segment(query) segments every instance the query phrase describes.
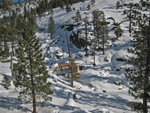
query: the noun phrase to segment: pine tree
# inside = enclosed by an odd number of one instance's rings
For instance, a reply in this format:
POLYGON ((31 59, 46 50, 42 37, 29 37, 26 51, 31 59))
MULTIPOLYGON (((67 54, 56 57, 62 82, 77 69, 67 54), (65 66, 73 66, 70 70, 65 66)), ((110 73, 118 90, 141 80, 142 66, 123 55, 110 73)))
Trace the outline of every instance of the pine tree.
POLYGON ((0 5, 1 13, 5 15, 8 10, 8 13, 11 9, 10 7, 12 4, 12 0, 6 0, 8 1, 4 0, 1 0, 1 4, 3 5, 0 5))
POLYGON ((96 58, 95 60, 96 56, 96 50, 98 43, 97 39, 95 37, 93 40, 92 38, 92 42, 91 40, 92 44, 91 46, 93 59, 94 63, 93 61, 93 66, 96 66, 96 60, 95 62, 96 58))
POLYGON ((73 60, 73 56, 71 56, 69 60, 71 69, 70 70, 70 71, 68 75, 69 78, 71 78, 71 87, 74 87, 74 82, 73 84, 74 80, 75 80, 80 78, 80 74, 78 72, 78 68, 77 63, 76 65, 74 58, 73 60))
POLYGON ((51 83, 48 82, 48 72, 44 63, 44 59, 42 55, 41 45, 39 44, 39 40, 35 35, 34 31, 32 28, 32 24, 31 26, 30 22, 25 21, 23 29, 22 36, 19 40, 18 42, 18 46, 16 50, 16 56, 17 62, 13 64, 12 74, 13 80, 13 82, 16 88, 21 88, 20 94, 19 98, 27 100, 31 100, 33 105, 33 113, 36 113, 36 103, 38 99, 45 101, 50 100, 52 99, 50 98, 52 97, 48 96, 52 94, 52 91, 50 89, 51 83))
POLYGON ((91 9, 91 5, 89 4, 88 3, 87 10, 90 10, 91 9))
POLYGON ((53 34, 56 32, 55 23, 52 16, 51 16, 49 20, 49 26, 48 30, 50 34, 51 32, 51 39, 53 39, 53 34))
POLYGON ((64 8, 64 2, 63 1, 59 1, 60 6, 63 10, 64 8))
POLYGON ((116 3, 116 9, 118 9, 122 7, 121 3, 122 2, 118 1, 116 3))
POLYGON ((149 28, 148 27, 150 26, 145 26, 147 27, 143 27, 141 31, 136 32, 134 35, 134 44, 131 46, 135 49, 131 49, 128 51, 136 56, 137 57, 133 57, 127 62, 137 68, 131 68, 127 69, 127 77, 131 84, 134 84, 130 86, 129 94, 130 94, 136 98, 144 99, 143 100, 143 112, 146 113, 147 113, 147 103, 149 95, 148 92, 150 91, 149 88, 149 81, 150 73, 149 69, 150 61, 149 62, 150 53, 149 55, 150 42, 148 38, 150 38, 150 37, 147 37, 148 34, 147 33, 149 28))
POLYGON ((110 23, 106 22, 106 21, 105 17, 101 23, 102 29, 102 46, 103 56, 105 53, 105 44, 107 43, 108 37, 108 26, 106 26, 110 23))
POLYGON ((29 17, 27 17, 27 18, 32 26, 33 30, 36 30, 37 26, 36 21, 36 17, 30 13, 29 12, 29 17))
POLYGON ((72 10, 70 6, 71 2, 68 1, 70 0, 66 0, 66 9, 67 13, 71 12, 72 10))
POLYGON ((9 57, 9 50, 8 43, 9 31, 8 33, 9 29, 8 28, 5 24, 1 24, 0 27, 0 55, 1 59, 5 60, 6 59, 9 57))
POLYGON ((91 0, 91 5, 95 5, 95 0, 91 0))
POLYGON ((120 26, 120 23, 115 23, 113 24, 114 26, 112 29, 114 32, 116 36, 116 40, 117 39, 122 36, 123 32, 123 31, 120 26))
POLYGON ((79 24, 81 20, 81 15, 79 10, 77 10, 76 15, 77 16, 73 17, 74 20, 77 25, 77 37, 79 33, 78 28, 79 24))
POLYGON ((66 0, 66 9, 67 13, 70 12, 69 9, 69 2, 70 1, 66 0))
POLYGON ((9 77, 8 76, 4 76, 2 82, 4 86, 4 88, 8 90, 11 85, 11 81, 9 77))
POLYGON ((21 0, 18 0, 18 3, 20 7, 21 5, 21 0))
POLYGON ((113 21, 113 26, 111 30, 115 32, 114 33, 116 36, 116 40, 118 40, 118 38, 122 36, 123 32, 123 30, 122 30, 120 25, 122 25, 120 24, 124 22, 125 21, 118 22, 117 23, 113 17, 110 17, 106 19, 114 20, 113 21))
POLYGON ((11 17, 10 18, 10 23, 9 27, 10 25, 9 30, 9 35, 10 33, 9 38, 9 39, 11 43, 11 55, 10 68, 12 68, 13 62, 13 57, 15 56, 15 52, 14 51, 15 47, 14 47, 16 43, 17 39, 17 36, 16 36, 18 32, 20 29, 17 29, 17 25, 16 27, 17 23, 16 25, 17 22, 16 17, 17 19, 17 14, 14 12, 13 12, 11 17))
MULTIPOLYGON (((145 14, 143 12, 144 7, 140 8, 138 7, 134 7, 137 12, 139 12, 138 14, 134 15, 137 18, 134 18, 134 21, 136 21, 138 29, 134 30, 133 41, 132 48, 128 51, 134 55, 129 59, 128 63, 131 64, 132 67, 127 69, 127 77, 131 84, 130 86, 129 93, 137 99, 142 99, 143 101, 142 105, 143 111, 143 113, 148 113, 148 104, 147 106, 150 90, 150 84, 149 80, 150 76, 150 32, 149 34, 150 28, 150 17, 149 17, 145 14)), ((142 6, 140 3, 139 4, 139 6, 142 6)), ((147 3, 150 3, 150 2, 147 1, 147 3)), ((136 6, 138 5, 133 5, 136 6)))
POLYGON ((107 43, 108 35, 108 25, 107 27, 108 21, 107 23, 105 17, 104 12, 98 10, 94 10, 93 13, 93 21, 94 31, 94 35, 97 39, 98 43, 98 48, 100 48, 100 40, 102 44, 102 48, 103 54, 105 54, 104 51, 105 43, 107 43))
POLYGON ((67 30, 65 28, 66 35, 66 39, 68 51, 69 57, 70 59, 71 55, 70 46, 68 34, 67 30))
POLYGON ((128 9, 126 10, 124 10, 124 15, 126 15, 126 17, 124 19, 127 21, 129 21, 129 32, 130 36, 131 36, 133 29, 134 24, 135 26, 135 20, 134 22, 135 18, 137 18, 136 14, 137 15, 139 12, 135 9, 139 9, 139 7, 140 9, 139 4, 129 3, 130 4, 126 4, 128 9))
POLYGON ((88 19, 87 14, 85 20, 84 18, 85 28, 85 38, 86 42, 85 51, 85 56, 88 56, 88 26, 87 28, 88 24, 88 20, 87 17, 88 19))
POLYGON ((98 48, 100 48, 100 34, 101 30, 100 19, 99 19, 101 15, 102 14, 104 13, 98 10, 95 10, 92 12, 93 16, 93 21, 94 31, 94 35, 97 39, 98 43, 98 48))
POLYGON ((15 12, 12 12, 12 15, 8 17, 7 18, 5 22, 2 22, 1 26, 0 24, 0 35, 1 41, 0 46, 1 50, 0 48, 0 54, 3 54, 1 55, 0 56, 4 57, 1 59, 6 59, 10 57, 8 56, 11 56, 10 63, 10 67, 12 67, 13 58, 14 54, 14 48, 16 47, 14 47, 16 39, 17 39, 17 33, 16 22, 17 24, 16 18, 17 16, 15 12), (9 54, 10 53, 12 54, 9 54))
POLYGON ((52 3, 50 1, 48 4, 48 11, 50 14, 54 14, 53 13, 52 3))

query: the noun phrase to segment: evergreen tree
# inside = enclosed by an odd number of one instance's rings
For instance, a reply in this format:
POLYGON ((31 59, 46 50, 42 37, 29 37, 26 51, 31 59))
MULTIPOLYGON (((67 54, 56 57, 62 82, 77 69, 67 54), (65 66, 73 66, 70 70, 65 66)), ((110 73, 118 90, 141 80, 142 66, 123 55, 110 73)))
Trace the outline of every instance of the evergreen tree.
POLYGON ((68 75, 69 78, 71 78, 71 87, 74 87, 74 82, 73 84, 74 80, 75 80, 80 78, 80 74, 78 72, 78 68, 77 63, 76 65, 74 58, 73 60, 73 56, 71 56, 69 60, 71 69, 70 68, 70 73, 68 75))
POLYGON ((91 9, 91 5, 89 4, 88 3, 87 9, 90 10, 91 9))
POLYGON ((21 5, 21 0, 18 0, 18 3, 20 7, 21 5))
MULTIPOLYGON (((148 110, 147 103, 148 99, 149 95, 150 94, 148 94, 150 90, 149 87, 150 87, 149 80, 150 75, 149 68, 150 63, 149 59, 150 55, 149 53, 150 43, 149 39, 146 38, 150 38, 146 36, 149 28, 147 28, 143 27, 141 31, 136 32, 134 35, 134 44, 131 46, 135 49, 131 49, 128 51, 132 53, 137 57, 133 57, 127 62, 130 64, 136 67, 137 68, 131 68, 127 69, 127 77, 131 84, 134 84, 130 86, 129 94, 130 94, 136 98, 136 99, 138 98, 143 99, 143 113, 147 113, 147 108, 148 110)), ((149 27, 148 25, 147 27, 149 27)))
POLYGON ((85 28, 85 38, 86 42, 85 51, 85 56, 88 56, 88 27, 89 23, 88 20, 87 13, 85 13, 86 16, 84 20, 85 28))
POLYGON ((96 58, 95 60, 96 56, 96 50, 98 43, 97 39, 95 38, 91 40, 92 45, 91 46, 93 59, 94 63, 93 61, 93 66, 96 66, 96 60, 95 62, 96 58))
MULTIPOLYGON (((149 82, 150 74, 150 31, 150 17, 149 17, 145 14, 143 12, 144 7, 140 8, 138 7, 134 7, 137 12, 139 12, 138 14, 134 15, 137 18, 134 18, 134 21, 136 21, 138 29, 134 31, 132 48, 128 50, 130 51, 129 52, 133 54, 133 55, 128 62, 128 63, 132 65, 133 67, 127 69, 127 77, 131 84, 130 85, 129 93, 137 99, 141 99, 143 100, 141 108, 142 106, 143 110, 143 113, 148 113, 148 104, 147 106, 148 101, 150 94, 149 96, 150 90, 150 80, 149 82)), ((146 3, 150 3, 148 0, 146 3)), ((139 7, 140 5, 141 7, 140 3, 139 1, 139 7)), ((133 5, 136 6, 138 5, 133 5)))
POLYGON ((49 26, 48 30, 50 34, 51 32, 51 39, 53 39, 53 35, 56 31, 55 32, 56 27, 55 29, 55 23, 52 16, 51 16, 49 20, 49 26))
POLYGON ((4 76, 2 82, 4 86, 4 88, 8 90, 11 85, 11 81, 9 77, 8 76, 4 76))
POLYGON ((17 35, 16 18, 17 15, 13 12, 12 11, 12 15, 8 17, 7 18, 5 22, 2 22, 1 26, 0 24, 0 36, 1 40, 0 47, 0 54, 1 54, 0 56, 2 56, 2 59, 6 59, 10 56, 11 56, 10 63, 10 67, 12 67, 13 58, 14 54, 14 45, 17 38, 17 36, 15 35, 17 35), (9 54, 10 53, 12 54, 9 54))
POLYGON ((64 9, 64 2, 63 1, 59 1, 59 4, 62 9, 64 9))
POLYGON ((97 39, 98 43, 98 48, 100 48, 100 37, 101 27, 100 22, 101 20, 99 19, 101 19, 100 15, 101 17, 101 13, 103 17, 103 12, 98 10, 95 10, 92 12, 93 16, 93 23, 94 31, 94 35, 97 39))
POLYGON ((17 40, 16 33, 17 35, 17 29, 13 28, 10 28, 9 34, 10 32, 11 36, 10 34, 9 39, 11 43, 11 55, 10 64, 10 68, 12 68, 13 60, 14 55, 15 57, 15 52, 14 51, 15 47, 14 47, 17 40))
POLYGON ((114 32, 116 36, 116 40, 117 39, 122 36, 123 32, 123 31, 120 26, 120 23, 115 23, 113 24, 114 26, 112 29, 114 32))
POLYGON ((68 34, 67 30, 65 28, 66 35, 66 39, 68 51, 69 57, 70 59, 71 55, 70 46, 68 34))
POLYGON ((97 39, 98 43, 98 48, 100 48, 100 40, 102 44, 102 50, 104 55, 104 51, 105 43, 107 43, 108 35, 108 25, 107 27, 108 21, 107 23, 105 17, 104 12, 98 10, 94 10, 93 13, 93 22, 94 30, 94 34, 97 39))
POLYGON ((137 16, 139 12, 135 9, 139 9, 139 7, 140 9, 139 4, 129 3, 130 4, 126 4, 126 5, 128 9, 126 10, 124 10, 124 15, 126 15, 125 19, 124 17, 125 21, 129 21, 129 32, 130 36, 131 36, 133 29, 134 24, 135 26, 135 20, 134 22, 135 18, 137 18, 136 14, 137 16))
POLYGON ((91 5, 95 5, 95 0, 91 0, 91 5))
POLYGON ((53 3, 49 2, 48 7, 48 12, 51 14, 53 14, 53 11, 52 4, 53 3))
POLYGON ((116 3, 116 9, 118 9, 122 7, 121 3, 122 2, 118 1, 116 3))
POLYGON ((121 23, 125 22, 124 21, 118 22, 117 23, 113 17, 110 17, 106 19, 114 20, 113 21, 113 26, 111 30, 114 31, 114 32, 116 36, 116 40, 120 37, 121 37, 123 33, 123 29, 122 31, 120 24, 121 26, 121 23))
POLYGON ((1 0, 1 2, 0 6, 1 12, 2 14, 6 14, 6 12, 8 12, 12 9, 10 7, 12 4, 12 0, 1 0))
POLYGON ((79 33, 78 28, 79 24, 81 20, 81 15, 79 10, 77 10, 76 15, 77 16, 73 17, 74 20, 77 25, 77 37, 79 33))
POLYGON ((29 16, 27 18, 28 20, 32 26, 33 30, 36 30, 37 26, 36 19, 36 17, 30 13, 29 12, 29 16))
POLYGON ((32 14, 35 18, 36 14, 36 8, 31 8, 31 16, 32 14))
POLYGON ((9 48, 8 43, 9 31, 8 27, 4 24, 0 24, 0 56, 2 60, 3 58, 3 60, 8 58, 9 56, 9 48))
POLYGON ((20 94, 19 98, 27 100, 31 100, 33 105, 33 113, 36 113, 36 103, 38 99, 45 101, 50 100, 51 100, 51 97, 48 95, 52 94, 52 91, 50 89, 51 83, 48 82, 48 72, 44 63, 44 59, 42 55, 41 44, 40 46, 39 41, 35 34, 34 30, 32 28, 32 24, 31 26, 30 22, 25 21, 23 29, 22 36, 19 40, 18 42, 18 46, 16 50, 16 56, 17 62, 13 64, 12 74, 13 80, 13 82, 16 88, 21 88, 20 94))
POLYGON ((71 8, 69 5, 69 0, 66 0, 66 9, 67 13, 71 12, 72 9, 71 8))
POLYGON ((106 42, 107 44, 108 36, 108 26, 106 26, 110 23, 106 22, 106 21, 105 17, 101 23, 102 29, 102 46, 103 56, 105 53, 105 49, 104 51, 105 47, 106 42))
POLYGON ((13 62, 13 56, 15 56, 15 52, 14 51, 15 47, 14 47, 16 43, 17 39, 17 36, 16 36, 18 32, 20 29, 17 29, 17 25, 16 27, 17 23, 17 19, 16 21, 17 15, 15 12, 13 12, 11 17, 10 18, 10 23, 9 32, 10 36, 9 34, 9 39, 11 43, 11 55, 10 68, 12 68, 13 62))

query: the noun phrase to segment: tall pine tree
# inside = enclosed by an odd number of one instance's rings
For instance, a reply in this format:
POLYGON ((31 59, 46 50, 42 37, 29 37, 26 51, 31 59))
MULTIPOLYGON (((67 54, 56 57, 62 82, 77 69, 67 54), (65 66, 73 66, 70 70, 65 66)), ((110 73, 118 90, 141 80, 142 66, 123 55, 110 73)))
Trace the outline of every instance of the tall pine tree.
MULTIPOLYGON (((149 15, 146 15, 144 11, 143 12, 144 7, 141 8, 137 7, 135 7, 136 12, 139 12, 133 15, 138 18, 134 18, 134 21, 136 21, 138 29, 137 28, 134 32, 132 48, 128 50, 130 51, 129 52, 133 54, 133 57, 127 62, 133 66, 133 67, 127 69, 127 77, 131 84, 130 86, 129 93, 137 99, 142 99, 143 101, 142 103, 143 113, 148 113, 148 102, 150 91, 150 80, 149 82, 150 74, 150 31, 150 19, 149 15)), ((139 1, 139 3, 138 6, 142 6, 139 1)), ((150 3, 150 2, 146 1, 146 3, 150 3)), ((138 5, 133 5, 136 6, 138 5)))
POLYGON ((0 58, 4 60, 6 60, 9 56, 9 47, 8 43, 9 35, 9 31, 8 27, 4 24, 1 24, 0 27, 0 58))
POLYGON ((71 87, 74 87, 74 81, 75 79, 79 79, 80 78, 80 74, 78 72, 79 68, 78 70, 78 66, 75 62, 75 58, 74 60, 72 54, 70 58, 69 57, 70 67, 71 67, 70 71, 68 75, 69 78, 71 78, 71 87))
POLYGON ((89 23, 88 20, 87 13, 85 13, 86 17, 84 19, 85 32, 85 38, 86 42, 85 49, 85 56, 88 56, 88 27, 89 23))
POLYGON ((50 100, 51 100, 50 94, 51 96, 52 92, 50 89, 51 84, 52 83, 48 82, 48 72, 44 63, 44 59, 42 55, 41 44, 40 46, 39 41, 35 34, 34 30, 32 28, 32 24, 31 26, 30 22, 25 21, 22 34, 22 38, 21 36, 18 42, 18 46, 16 50, 16 56, 17 62, 13 64, 12 74, 13 80, 15 87, 21 89, 20 92, 20 96, 19 96, 21 99, 30 100, 32 101, 33 107, 33 113, 36 113, 36 103, 38 99, 45 101, 50 100))
POLYGON ((93 12, 93 19, 94 33, 96 39, 97 37, 98 45, 98 50, 100 47, 100 42, 102 44, 102 48, 103 54, 105 54, 104 50, 105 46, 105 43, 107 43, 108 35, 108 28, 107 24, 108 24, 106 21, 105 16, 103 11, 95 10, 93 12))
POLYGON ((51 39, 53 39, 53 35, 56 31, 55 24, 55 22, 52 16, 51 16, 49 20, 49 26, 48 30, 50 34, 51 32, 51 39))
POLYGON ((79 10, 77 10, 76 14, 73 18, 75 22, 77 25, 77 37, 79 33, 78 29, 79 23, 81 20, 81 15, 79 10))

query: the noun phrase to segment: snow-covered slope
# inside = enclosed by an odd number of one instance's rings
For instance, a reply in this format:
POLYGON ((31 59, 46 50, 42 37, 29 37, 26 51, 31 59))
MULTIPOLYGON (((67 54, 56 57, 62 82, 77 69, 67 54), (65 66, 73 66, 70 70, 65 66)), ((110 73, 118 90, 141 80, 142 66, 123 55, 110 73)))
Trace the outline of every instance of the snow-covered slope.
MULTIPOLYGON (((83 4, 83 2, 72 5, 76 10, 66 14, 66 11, 59 8, 54 9, 54 15, 53 15, 56 25, 56 32, 54 36, 54 39, 50 40, 50 35, 51 34, 47 33, 48 27, 48 22, 51 15, 47 13, 39 19, 37 16, 37 21, 38 27, 44 29, 41 31, 37 31, 36 35, 40 38, 40 43, 42 44, 43 54, 49 53, 50 57, 45 57, 45 62, 49 70, 50 80, 52 83, 52 89, 54 93, 52 96, 52 101, 45 104, 45 106, 38 106, 37 113, 133 113, 133 111, 127 106, 127 102, 135 100, 130 96, 128 94, 128 83, 125 76, 125 68, 128 66, 124 60, 127 60, 129 56, 127 50, 130 45, 131 38, 127 31, 127 27, 128 23, 123 23, 122 27, 124 31, 124 35, 114 42, 110 40, 116 36, 110 31, 109 40, 109 46, 105 50, 105 55, 100 51, 96 53, 96 65, 97 66, 93 67, 93 56, 84 57, 85 53, 83 48, 79 49, 73 45, 71 49, 71 53, 75 59, 78 64, 84 66, 84 70, 80 70, 81 78, 74 81, 75 88, 71 88, 69 85, 70 83, 65 74, 63 73, 56 75, 51 73, 52 65, 66 62, 68 61, 68 55, 66 39, 66 33, 63 28, 62 30, 60 26, 66 23, 66 22, 71 23, 73 22, 72 17, 75 16, 77 10, 80 10, 83 19, 85 16, 84 12, 88 12, 89 14, 88 16, 90 21, 92 18, 91 14, 94 9, 98 9, 105 12, 106 18, 111 17, 115 18, 118 22, 122 21, 123 17, 122 13, 123 9, 115 10, 115 5, 117 0, 96 0, 95 6, 91 6, 91 10, 87 10, 87 7, 90 1, 91 0, 86 0, 83 4), (61 59, 57 59, 55 55, 61 52, 63 56, 61 59), (74 92, 77 98, 73 100, 74 92), (123 61, 118 60, 123 58, 123 61)), ((10 90, 6 90, 2 87, 1 82, 3 76, 7 75, 12 76, 9 68, 9 64, 5 63, 0 63, 0 113, 31 113, 32 107, 30 103, 21 102, 17 100, 18 93, 14 87, 12 86, 10 90)), ((89 37, 92 37, 89 32, 89 37)), ((126 0, 130 2, 133 0, 126 0)), ((78 27, 82 29, 82 26, 78 27)), ((70 32, 67 33, 70 35, 70 32)), ((139 1, 135 0, 133 1, 139 1)))

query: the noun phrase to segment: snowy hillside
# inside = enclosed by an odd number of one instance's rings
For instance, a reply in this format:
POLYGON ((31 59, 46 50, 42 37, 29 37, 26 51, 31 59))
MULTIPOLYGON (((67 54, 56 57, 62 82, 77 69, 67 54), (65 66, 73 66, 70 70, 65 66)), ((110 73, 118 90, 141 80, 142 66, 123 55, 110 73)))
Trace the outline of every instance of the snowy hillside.
MULTIPOLYGON (((130 46, 130 41, 132 37, 129 36, 128 29, 128 21, 120 25, 124 31, 123 35, 116 41, 111 41, 115 36, 113 32, 109 32, 109 43, 105 50, 105 55, 103 55, 101 51, 96 52, 96 67, 93 66, 93 56, 89 55, 90 56, 85 57, 85 53, 84 48, 80 49, 73 45, 71 47, 71 53, 75 59, 76 63, 83 67, 83 70, 80 70, 81 77, 79 80, 75 80, 74 84, 74 88, 70 87, 70 81, 67 76, 64 72, 59 72, 53 75, 51 70, 52 70, 54 65, 68 62, 68 53, 66 37, 66 32, 61 26, 67 23, 73 23, 72 17, 75 16, 77 10, 80 10, 83 19, 86 17, 85 12, 87 12, 89 21, 93 20, 92 19, 92 14, 93 10, 98 9, 104 11, 106 18, 111 17, 115 18, 117 22, 123 21, 124 16, 122 15, 123 9, 116 10, 116 4, 117 0, 96 0, 95 5, 91 6, 91 10, 87 10, 87 7, 90 1, 91 0, 85 0, 85 2, 81 2, 71 6, 76 10, 69 13, 66 13, 65 9, 57 8, 53 9, 54 14, 53 17, 55 21, 56 25, 56 32, 52 41, 50 38, 50 33, 48 33, 48 22, 51 15, 47 13, 40 18, 42 19, 37 18, 37 22, 38 28, 36 33, 37 37, 39 37, 41 45, 42 45, 43 55, 45 55, 45 62, 47 67, 49 71, 49 80, 51 80, 53 93, 52 97, 52 101, 47 103, 44 105, 39 104, 37 109, 38 113, 134 113, 128 105, 127 105, 129 101, 134 101, 134 98, 128 94, 128 83, 125 76, 125 70, 129 65, 125 62, 129 57, 127 50, 130 46), (62 57, 60 59, 56 57, 58 54, 62 57), (76 94, 76 99, 72 99, 74 94, 76 94), (50 55, 48 58, 45 53, 49 53, 50 55)), ((10 67, 8 63, 0 63, 0 113, 31 113, 32 105, 29 103, 22 102, 17 99, 18 91, 12 85, 10 90, 7 90, 2 87, 2 81, 3 76, 8 75, 11 77, 11 72, 9 68, 10 67)), ((92 38, 90 31, 87 36, 92 38)), ((69 36, 72 32, 67 32, 69 36)), ((94 27, 89 26, 91 30, 94 27)), ((82 24, 79 29, 83 28, 82 24)), ((134 0, 126 0, 130 2, 134 0)), ((84 31, 83 33, 80 35, 84 35, 84 31)), ((135 0, 133 1, 139 1, 135 0)), ((111 25, 108 26, 111 27, 111 25)), ((73 30, 76 31, 76 29, 73 30)))

